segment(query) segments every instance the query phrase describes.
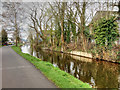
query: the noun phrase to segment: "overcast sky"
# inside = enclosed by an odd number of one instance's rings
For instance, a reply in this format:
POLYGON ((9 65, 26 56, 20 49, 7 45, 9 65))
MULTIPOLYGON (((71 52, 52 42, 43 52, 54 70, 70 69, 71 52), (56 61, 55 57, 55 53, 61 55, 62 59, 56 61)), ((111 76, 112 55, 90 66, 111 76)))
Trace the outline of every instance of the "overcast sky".
MULTIPOLYGON (((64 2, 63 1, 67 2, 71 1, 71 2, 75 1, 82 2, 85 0, 0 0, 3 2, 9 1, 12 2, 52 2, 59 1, 62 2, 60 1, 64 2)), ((86 0, 84 1, 91 2, 106 2, 104 1, 111 2, 118 2, 120 0, 86 0)))

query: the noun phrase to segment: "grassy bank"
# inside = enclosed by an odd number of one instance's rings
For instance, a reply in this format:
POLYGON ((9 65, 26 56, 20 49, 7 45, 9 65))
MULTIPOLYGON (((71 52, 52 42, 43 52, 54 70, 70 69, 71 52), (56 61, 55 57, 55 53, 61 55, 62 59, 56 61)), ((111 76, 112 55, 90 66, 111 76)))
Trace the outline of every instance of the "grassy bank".
POLYGON ((3 45, 0 45, 0 49, 2 46, 3 45))
POLYGON ((17 53, 23 57, 27 60, 29 61, 38 69, 50 80, 54 82, 56 85, 57 86, 60 88, 91 88, 91 86, 89 84, 85 83, 84 83, 81 81, 77 79, 73 76, 63 71, 58 68, 53 66, 52 64, 48 62, 42 61, 39 59, 35 57, 28 54, 22 53, 19 47, 13 46, 12 45, 12 49, 17 52, 17 53))

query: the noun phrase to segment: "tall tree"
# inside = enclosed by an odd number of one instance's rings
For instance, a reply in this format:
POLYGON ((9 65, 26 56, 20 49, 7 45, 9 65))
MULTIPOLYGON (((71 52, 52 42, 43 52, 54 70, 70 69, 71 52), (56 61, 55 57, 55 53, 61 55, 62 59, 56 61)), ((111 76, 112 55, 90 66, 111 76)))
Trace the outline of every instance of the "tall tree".
POLYGON ((86 51, 87 46, 86 43, 86 39, 84 34, 86 21, 86 17, 85 12, 86 14, 86 8, 88 3, 84 0, 81 4, 81 2, 75 2, 75 6, 77 10, 79 19, 79 22, 78 20, 74 20, 77 22, 75 22, 79 28, 80 28, 78 32, 80 33, 79 36, 82 41, 78 43, 81 43, 83 50, 84 51, 86 51))
POLYGON ((22 26, 22 22, 24 19, 23 20, 24 17, 23 12, 24 14, 24 10, 22 6, 20 5, 23 3, 15 2, 3 2, 3 6, 4 12, 3 10, 2 16, 5 20, 4 21, 6 25, 6 26, 12 28, 10 29, 15 31, 15 35, 14 33, 16 41, 16 47, 18 44, 19 38, 21 26, 22 26))
POLYGON ((53 14, 55 18, 55 20, 56 18, 60 26, 61 30, 61 51, 64 51, 65 47, 63 46, 65 45, 64 38, 64 23, 65 19, 64 21, 65 17, 65 12, 67 8, 67 2, 55 2, 54 4, 50 4, 49 2, 49 4, 52 10, 53 14))

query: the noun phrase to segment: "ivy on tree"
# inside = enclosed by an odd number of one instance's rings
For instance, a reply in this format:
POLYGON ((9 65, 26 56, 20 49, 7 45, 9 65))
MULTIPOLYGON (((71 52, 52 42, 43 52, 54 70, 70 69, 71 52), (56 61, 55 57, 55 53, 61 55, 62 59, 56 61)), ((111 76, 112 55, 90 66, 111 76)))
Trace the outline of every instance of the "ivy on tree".
POLYGON ((112 47, 113 43, 116 43, 114 42, 118 39, 119 35, 118 29, 118 25, 116 21, 116 17, 114 16, 112 16, 108 19, 103 18, 99 20, 97 21, 99 22, 94 23, 94 37, 96 42, 96 46, 101 47, 99 48, 105 47, 105 48, 110 50, 112 47))

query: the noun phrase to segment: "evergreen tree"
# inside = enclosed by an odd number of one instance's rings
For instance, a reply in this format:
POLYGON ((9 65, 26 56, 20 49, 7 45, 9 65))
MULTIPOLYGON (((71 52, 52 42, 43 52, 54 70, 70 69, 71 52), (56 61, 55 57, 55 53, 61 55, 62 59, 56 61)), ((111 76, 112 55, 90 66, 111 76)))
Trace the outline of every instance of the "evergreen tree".
POLYGON ((3 44, 7 41, 8 41, 7 33, 3 28, 2 31, 2 44, 3 44))

